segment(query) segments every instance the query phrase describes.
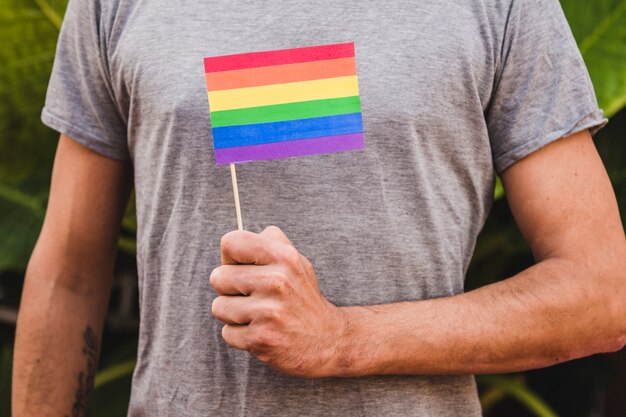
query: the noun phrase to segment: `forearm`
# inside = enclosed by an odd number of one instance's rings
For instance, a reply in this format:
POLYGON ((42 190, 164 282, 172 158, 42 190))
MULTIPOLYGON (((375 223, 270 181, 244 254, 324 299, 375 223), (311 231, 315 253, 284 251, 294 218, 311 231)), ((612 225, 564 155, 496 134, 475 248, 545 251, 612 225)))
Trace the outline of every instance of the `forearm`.
MULTIPOLYGON (((17 326, 13 374, 13 417, 46 416, 85 416, 97 366, 102 328, 110 290, 110 279, 81 276, 79 272, 65 267, 47 265, 34 255, 27 272, 17 326)), ((91 273, 98 274, 97 270, 91 273)))
POLYGON ((349 323, 345 338, 346 342, 338 358, 336 374, 346 376, 382 374, 457 374, 509 372, 545 366, 602 351, 619 349, 624 342, 624 305, 610 305, 606 300, 625 299, 624 286, 610 285, 617 281, 614 276, 586 276, 587 272, 573 263, 556 259, 550 259, 540 263, 512 278, 457 296, 437 299, 378 306, 343 308, 349 323), (608 291, 620 291, 624 297, 606 297, 608 291))

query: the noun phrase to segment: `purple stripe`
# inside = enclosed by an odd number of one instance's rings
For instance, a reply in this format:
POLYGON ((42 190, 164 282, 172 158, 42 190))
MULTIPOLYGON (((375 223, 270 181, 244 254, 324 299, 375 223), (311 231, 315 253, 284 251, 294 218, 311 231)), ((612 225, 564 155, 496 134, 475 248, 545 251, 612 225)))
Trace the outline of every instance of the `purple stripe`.
POLYGON ((257 160, 263 160, 335 152, 360 149, 364 148, 363 132, 362 133, 348 134, 313 138, 246 146, 223 148, 215 149, 216 164, 237 163, 247 162, 257 160))

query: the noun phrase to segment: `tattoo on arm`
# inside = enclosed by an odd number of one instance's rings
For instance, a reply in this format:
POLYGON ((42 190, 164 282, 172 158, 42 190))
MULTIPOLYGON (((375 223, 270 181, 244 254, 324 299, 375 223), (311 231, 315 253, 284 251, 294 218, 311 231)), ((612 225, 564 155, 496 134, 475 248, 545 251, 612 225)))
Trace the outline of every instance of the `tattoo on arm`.
POLYGON ((78 386, 75 393, 75 396, 70 415, 65 417, 87 417, 88 402, 94 386, 94 381, 97 368, 99 343, 97 337, 90 326, 87 326, 83 333, 83 354, 86 358, 86 370, 79 371, 78 378, 78 386))

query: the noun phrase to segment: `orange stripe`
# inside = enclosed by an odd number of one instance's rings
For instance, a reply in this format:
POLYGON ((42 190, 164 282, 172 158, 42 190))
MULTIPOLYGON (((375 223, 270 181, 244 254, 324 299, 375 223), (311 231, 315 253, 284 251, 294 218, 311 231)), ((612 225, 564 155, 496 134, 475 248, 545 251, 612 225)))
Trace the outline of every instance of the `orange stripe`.
POLYGON ((252 68, 246 69, 206 73, 207 91, 213 91, 267 85, 277 84, 356 75, 355 57, 343 58, 281 65, 252 68))

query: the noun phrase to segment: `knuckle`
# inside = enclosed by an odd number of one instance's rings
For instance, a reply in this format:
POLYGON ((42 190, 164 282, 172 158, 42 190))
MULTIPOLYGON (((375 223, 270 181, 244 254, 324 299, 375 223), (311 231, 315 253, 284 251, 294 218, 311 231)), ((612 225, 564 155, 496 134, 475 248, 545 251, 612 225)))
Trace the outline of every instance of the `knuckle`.
POLYGON ((286 294, 291 287, 291 282, 285 274, 279 273, 274 274, 266 280, 266 288, 270 293, 281 294, 286 294))
POLYGON ((259 329, 251 335, 251 340, 253 345, 258 348, 268 348, 273 346, 273 338, 269 331, 263 329, 259 329))
POLYGON ((313 270, 313 266, 311 262, 304 256, 301 256, 301 259, 304 264, 305 268, 308 270, 313 270))
POLYGON ((263 233, 269 233, 273 234, 277 232, 281 232, 281 231, 278 227, 274 225, 269 225, 271 226, 267 226, 264 230, 263 233))
POLYGON ((264 309, 262 313, 262 317, 267 321, 274 323, 278 323, 283 319, 284 315, 284 308, 279 303, 269 305, 264 309))
POLYGON ((300 260, 300 255, 298 251, 294 247, 284 244, 279 246, 276 251, 276 256, 279 261, 286 263, 293 266, 299 264, 300 260))

